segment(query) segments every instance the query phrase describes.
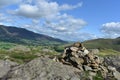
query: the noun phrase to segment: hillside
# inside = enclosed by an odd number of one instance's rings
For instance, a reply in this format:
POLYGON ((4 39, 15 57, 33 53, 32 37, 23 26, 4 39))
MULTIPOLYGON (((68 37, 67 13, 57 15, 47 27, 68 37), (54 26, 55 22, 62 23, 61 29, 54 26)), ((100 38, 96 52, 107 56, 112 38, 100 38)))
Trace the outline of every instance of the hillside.
POLYGON ((102 49, 112 49, 118 51, 120 51, 120 37, 113 39, 101 39, 103 38, 99 39, 96 39, 83 42, 83 43, 87 48, 91 49, 95 48, 102 49))
POLYGON ((0 25, 0 41, 14 43, 22 44, 33 45, 44 45, 57 44, 66 43, 66 42, 59 39, 53 38, 49 36, 41 34, 35 33, 31 31, 27 30, 23 28, 20 28, 9 26, 0 25))

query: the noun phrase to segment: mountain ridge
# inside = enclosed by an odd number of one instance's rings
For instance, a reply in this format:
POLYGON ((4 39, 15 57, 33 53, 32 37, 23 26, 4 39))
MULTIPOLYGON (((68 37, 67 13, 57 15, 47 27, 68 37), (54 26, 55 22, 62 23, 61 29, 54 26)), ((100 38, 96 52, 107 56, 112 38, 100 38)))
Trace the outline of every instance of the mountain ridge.
POLYGON ((83 43, 87 48, 91 49, 95 48, 102 49, 111 49, 115 50, 120 51, 119 47, 120 49, 120 37, 113 39, 106 39, 102 38, 96 39, 85 41, 83 43))
POLYGON ((10 42, 15 43, 19 43, 30 44, 26 42, 29 41, 29 42, 32 41, 32 43, 36 43, 40 44, 44 43, 43 44, 47 42, 48 44, 48 42, 51 43, 59 43, 57 44, 61 43, 65 43, 67 42, 56 38, 55 38, 45 35, 36 33, 23 28, 19 28, 11 26, 0 25, 0 41, 10 42))

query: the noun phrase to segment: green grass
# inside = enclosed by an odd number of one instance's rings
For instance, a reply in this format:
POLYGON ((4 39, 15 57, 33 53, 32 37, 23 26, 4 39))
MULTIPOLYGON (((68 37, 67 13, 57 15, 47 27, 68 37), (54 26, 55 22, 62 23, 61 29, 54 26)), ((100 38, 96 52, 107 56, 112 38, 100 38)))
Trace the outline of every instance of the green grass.
POLYGON ((120 57, 120 52, 112 49, 103 49, 99 51, 101 52, 97 55, 102 56, 104 56, 102 57, 106 56, 119 55, 120 57))
POLYGON ((33 59, 38 57, 37 54, 44 55, 54 55, 59 54, 55 51, 54 50, 54 49, 49 46, 31 46, 17 45, 19 44, 15 45, 17 44, 8 43, 4 43, 0 42, 3 44, 0 44, 2 47, 0 49, 0 59, 5 60, 7 55, 9 58, 7 58, 13 61, 17 62, 21 64, 22 63, 27 62, 31 60, 33 60, 33 59), (48 49, 48 53, 47 51, 43 51, 43 49, 48 49), (3 46, 7 47, 9 48, 4 48, 3 46))
POLYGON ((100 71, 98 71, 96 75, 96 76, 93 77, 93 80, 104 80, 104 79, 100 71))
POLYGON ((0 42, 0 49, 3 49, 7 50, 17 45, 17 44, 6 42, 0 42))
POLYGON ((29 54, 17 53, 12 53, 14 54, 10 54, 10 57, 14 58, 12 59, 20 60, 24 62, 27 62, 37 57, 36 55, 29 54))
POLYGON ((83 44, 84 44, 86 48, 92 49, 96 48, 95 49, 97 48, 98 49, 112 49, 118 51, 120 51, 120 38, 115 38, 117 39, 96 39, 83 42, 83 44))
POLYGON ((6 58, 6 56, 8 56, 8 60, 9 59, 16 62, 21 63, 27 62, 37 57, 36 55, 28 53, 22 52, 12 52, 14 51, 10 52, 6 50, 0 50, 0 59, 5 60, 6 58))
MULTIPOLYGON (((50 46, 52 45, 48 46, 37 46, 29 45, 31 46, 20 45, 12 43, 0 42, 0 59, 5 59, 6 56, 9 56, 11 60, 21 63, 23 63, 27 61, 29 61, 39 56, 35 56, 38 54, 43 55, 55 55, 59 53, 62 53, 64 51, 64 47, 67 46, 72 45, 70 44, 58 45, 54 46, 56 45, 52 46, 54 45, 50 46), (48 49, 48 51, 44 51, 43 49, 48 49)), ((101 56, 105 57, 103 56, 114 55, 120 55, 120 52, 112 49, 100 49, 100 53, 97 55, 101 56)), ((94 48, 98 43, 92 45, 92 43, 87 43, 93 46, 94 48)), ((108 44, 107 46, 109 46, 108 44)), ((102 48, 102 45, 101 46, 102 48)))

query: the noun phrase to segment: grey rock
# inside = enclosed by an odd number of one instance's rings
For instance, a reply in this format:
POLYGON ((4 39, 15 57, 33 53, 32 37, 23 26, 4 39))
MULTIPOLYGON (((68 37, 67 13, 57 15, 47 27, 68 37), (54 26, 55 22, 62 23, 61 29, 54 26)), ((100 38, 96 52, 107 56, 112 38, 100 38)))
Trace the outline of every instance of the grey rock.
POLYGON ((116 70, 120 72, 120 56, 110 56, 105 58, 104 57, 104 61, 108 66, 112 66, 116 68, 116 70))
POLYGON ((100 66, 101 71, 106 72, 104 73, 108 73, 108 69, 105 67, 100 65, 99 68, 100 66))
POLYGON ((81 78, 73 77, 69 80, 81 80, 79 79, 81 78))
POLYGON ((96 73, 94 72, 89 72, 89 75, 92 76, 96 76, 96 73))
POLYGON ((108 70, 114 72, 116 71, 116 68, 111 66, 108 66, 108 70))
POLYGON ((104 62, 104 58, 99 56, 100 62, 100 64, 103 64, 104 62))
POLYGON ((93 80, 93 77, 92 76, 88 76, 89 78, 89 80, 93 80))
POLYGON ((0 60, 0 78, 2 78, 10 71, 12 66, 17 66, 18 64, 14 62, 7 60, 3 61, 5 60, 0 60))
POLYGON ((28 63, 14 68, 10 71, 12 72, 9 72, 9 76, 8 74, 6 78, 8 80, 68 80, 74 77, 77 80, 79 79, 80 80, 80 76, 79 73, 82 72, 78 69, 71 66, 64 65, 57 62, 55 62, 52 60, 46 57, 42 57, 35 59, 28 63))
POLYGON ((97 54, 99 53, 99 49, 89 49, 90 53, 97 54))
POLYGON ((70 48, 73 52, 77 52, 79 48, 75 47, 70 47, 70 48))
POLYGON ((92 68, 88 66, 85 65, 83 66, 85 71, 92 71, 92 68))
POLYGON ((118 71, 114 71, 116 72, 113 72, 114 77, 118 80, 120 80, 120 73, 118 71))

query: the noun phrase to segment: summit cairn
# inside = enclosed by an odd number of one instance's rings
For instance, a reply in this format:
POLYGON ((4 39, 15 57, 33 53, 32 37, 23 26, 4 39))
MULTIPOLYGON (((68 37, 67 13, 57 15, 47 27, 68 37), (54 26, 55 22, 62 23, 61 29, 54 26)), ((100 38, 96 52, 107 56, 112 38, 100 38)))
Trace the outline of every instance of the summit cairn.
POLYGON ((81 70, 91 70, 95 71, 99 70, 99 67, 101 63, 100 62, 99 57, 94 55, 85 48, 82 43, 78 42, 74 43, 73 45, 66 47, 63 54, 62 55, 62 60, 63 64, 66 63, 67 65, 67 63, 81 70))
MULTIPOLYGON (((72 66, 78 68, 79 70, 89 72, 89 75, 92 75, 89 77, 97 76, 95 75, 101 74, 104 79, 107 80, 119 80, 118 78, 113 75, 117 72, 115 72, 115 68, 110 66, 105 65, 103 58, 101 60, 101 57, 99 57, 94 53, 92 52, 94 51, 90 51, 85 48, 82 43, 78 42, 74 43, 73 45, 65 47, 63 54, 62 53, 59 57, 55 57, 54 60, 58 62, 62 62, 64 64, 72 66)), ((91 80, 93 80, 92 78, 91 80)))

